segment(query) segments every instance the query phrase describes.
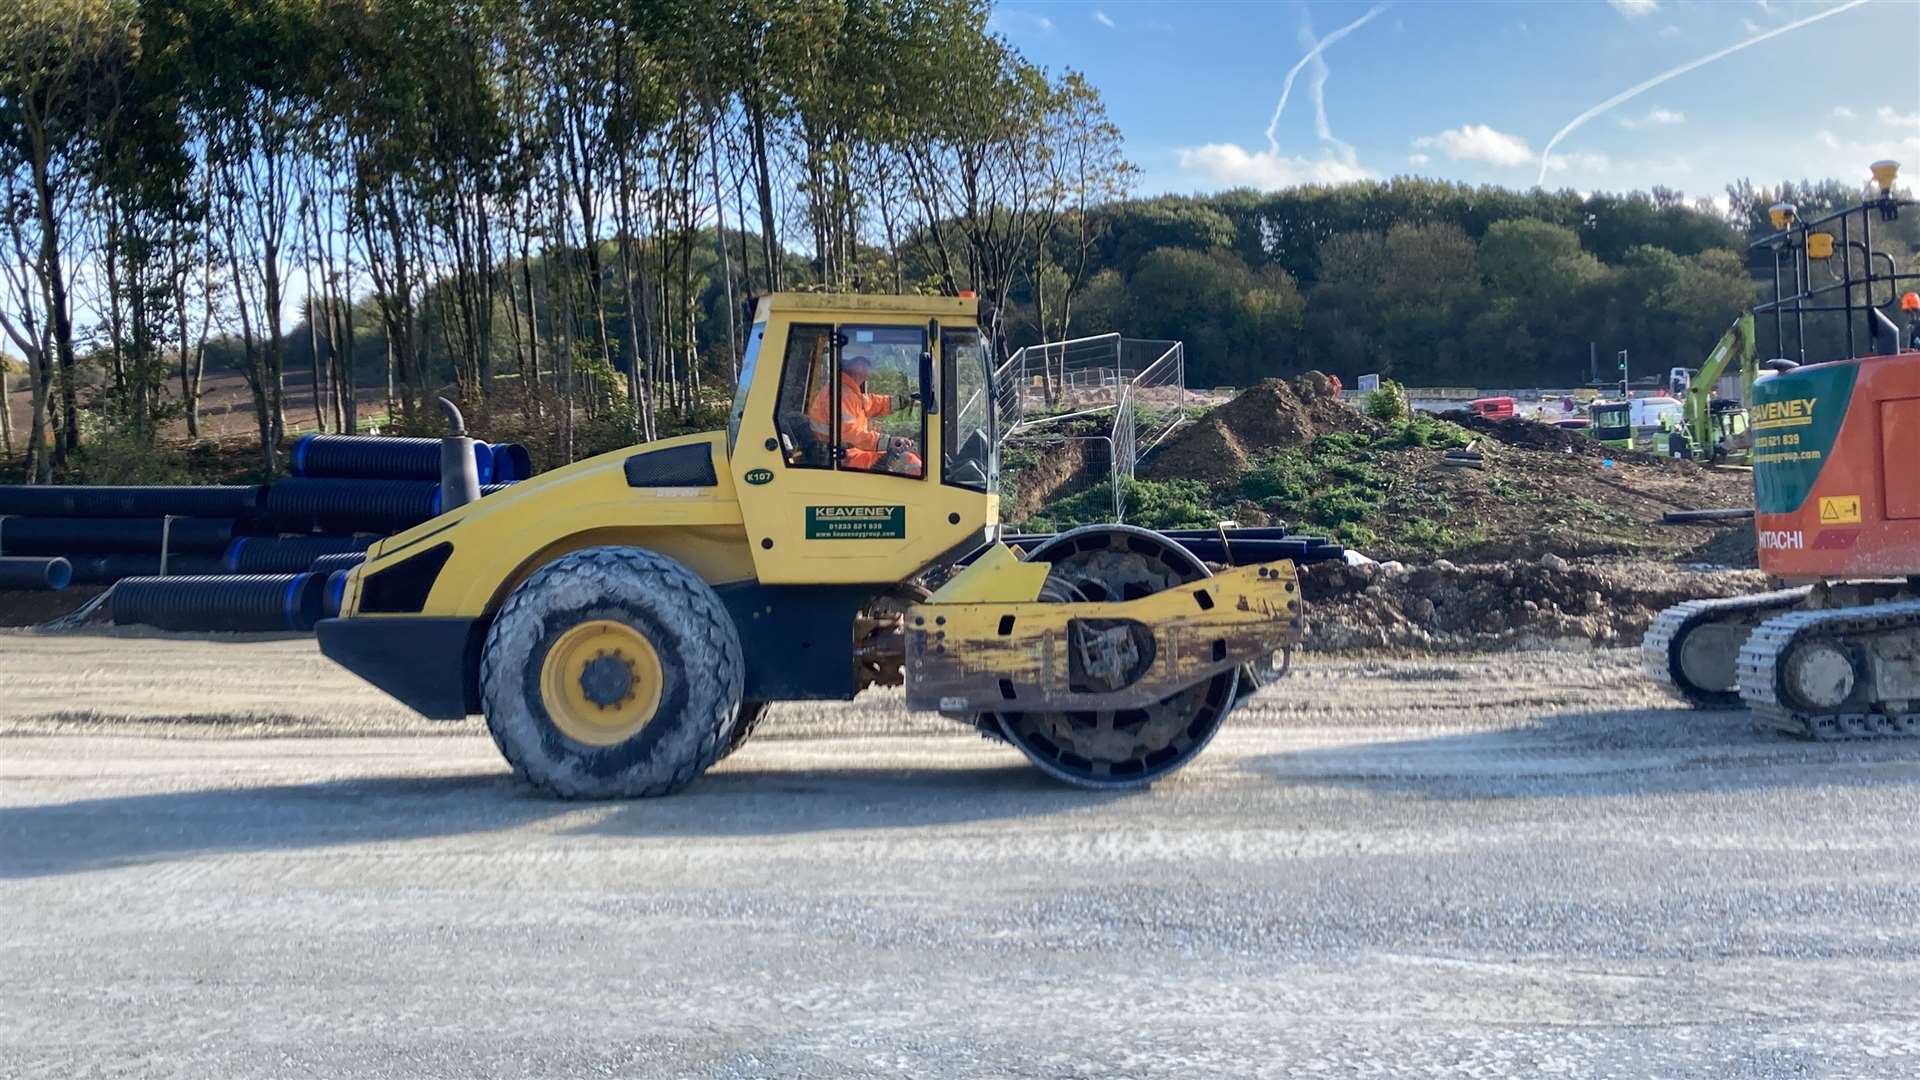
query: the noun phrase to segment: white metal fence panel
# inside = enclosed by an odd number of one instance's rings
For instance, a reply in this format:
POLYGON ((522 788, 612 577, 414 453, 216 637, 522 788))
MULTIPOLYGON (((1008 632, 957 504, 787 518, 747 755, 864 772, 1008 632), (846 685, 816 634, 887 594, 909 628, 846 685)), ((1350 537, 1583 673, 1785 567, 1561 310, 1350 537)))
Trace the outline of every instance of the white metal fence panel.
POLYGON ((1070 438, 1105 442, 1109 449, 1109 471, 1116 520, 1124 520, 1126 492, 1140 460, 1186 422, 1195 399, 1185 386, 1184 348, 1181 342, 1124 338, 1115 333, 1029 346, 1014 352, 996 372, 997 414, 1002 441, 1041 444, 1070 438), (1105 433, 1097 435, 1066 435, 1064 421, 1110 413, 1105 433))

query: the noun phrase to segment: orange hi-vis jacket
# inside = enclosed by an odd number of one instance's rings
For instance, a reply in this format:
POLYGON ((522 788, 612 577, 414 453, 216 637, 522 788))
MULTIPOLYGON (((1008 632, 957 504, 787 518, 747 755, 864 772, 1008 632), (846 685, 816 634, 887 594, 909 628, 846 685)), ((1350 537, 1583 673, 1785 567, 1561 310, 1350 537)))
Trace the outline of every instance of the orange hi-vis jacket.
MULTIPOLYGON (((840 377, 839 404, 839 441, 845 452, 845 461, 851 468, 874 469, 883 458, 882 435, 872 425, 872 419, 892 413, 892 396, 865 392, 861 383, 843 372, 840 377)), ((814 433, 824 445, 830 438, 833 404, 831 388, 825 388, 816 396, 809 409, 809 416, 814 433)))

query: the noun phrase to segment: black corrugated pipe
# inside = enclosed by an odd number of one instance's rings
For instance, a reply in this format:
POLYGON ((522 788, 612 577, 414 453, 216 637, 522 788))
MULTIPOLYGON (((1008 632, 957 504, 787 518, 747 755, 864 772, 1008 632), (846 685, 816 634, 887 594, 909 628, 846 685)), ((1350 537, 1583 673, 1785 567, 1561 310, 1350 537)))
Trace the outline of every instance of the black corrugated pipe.
POLYGON ((311 569, 314 561, 324 556, 350 553, 362 558, 367 547, 379 537, 369 535, 341 536, 241 537, 228 544, 224 557, 226 571, 243 574, 292 573, 311 569))
POLYGON ((365 551, 358 552, 324 555, 314 559, 308 569, 315 573, 330 574, 337 572, 350 570, 365 561, 365 551))
POLYGON ((428 481, 290 478, 273 483, 268 490, 265 519, 275 528, 287 532, 315 532, 336 533, 369 532, 388 533, 402 530, 434 517, 438 484, 428 481))
MULTIPOLYGON (((353 436, 308 434, 297 440, 292 450, 292 473, 300 477, 438 481, 441 475, 440 440, 432 438, 353 436)), ((489 444, 475 442, 473 456, 480 483, 490 482, 494 477, 494 450, 489 444)))
POLYGON ((68 560, 61 558, 0 557, 0 588, 36 591, 57 591, 65 588, 73 579, 73 569, 68 560))
POLYGON ((0 555, 59 555, 100 553, 159 554, 163 549, 170 554, 222 551, 234 537, 236 523, 230 519, 174 517, 168 525, 161 518, 19 517, 0 517, 0 555))
POLYGON ((259 486, 108 487, 0 485, 0 514, 49 517, 151 517, 169 515, 208 518, 249 518, 263 507, 264 489, 259 486))
MULTIPOLYGON (((156 554, 112 554, 108 555, 76 556, 70 558, 74 582, 80 584, 111 584, 124 578, 152 576, 161 574, 161 558, 156 554)), ((169 556, 166 568, 168 575, 197 575, 220 574, 227 572, 223 555, 188 554, 169 556)))
POLYGON ((510 483, 530 478, 534 473, 529 451, 519 443, 494 443, 491 447, 493 457, 492 480, 496 483, 510 483))
POLYGON ((325 578, 326 583, 323 593, 323 618, 334 618, 339 616, 344 596, 344 590, 348 573, 344 569, 325 574, 315 574, 325 578))
POLYGON ((121 580, 112 591, 113 618, 116 625, 146 625, 162 629, 192 631, 310 631, 323 614, 327 581, 323 575, 302 573, 274 575, 133 577, 121 580))

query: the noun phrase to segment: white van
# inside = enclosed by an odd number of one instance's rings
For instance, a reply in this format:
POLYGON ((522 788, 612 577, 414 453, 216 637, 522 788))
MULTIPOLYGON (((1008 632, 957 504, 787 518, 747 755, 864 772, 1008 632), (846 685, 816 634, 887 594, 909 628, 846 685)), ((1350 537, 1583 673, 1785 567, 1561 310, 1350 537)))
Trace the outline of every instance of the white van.
POLYGON ((1684 424, 1684 404, 1673 396, 1660 395, 1631 399, 1631 423, 1637 434, 1659 430, 1662 416, 1668 417, 1671 425, 1677 429, 1684 424))

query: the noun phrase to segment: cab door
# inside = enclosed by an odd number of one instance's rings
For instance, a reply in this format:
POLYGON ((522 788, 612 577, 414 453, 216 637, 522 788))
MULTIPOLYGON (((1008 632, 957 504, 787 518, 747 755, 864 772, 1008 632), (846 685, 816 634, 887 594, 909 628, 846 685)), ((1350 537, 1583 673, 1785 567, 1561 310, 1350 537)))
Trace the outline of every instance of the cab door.
POLYGON ((759 380, 778 374, 771 402, 754 394, 771 412, 773 436, 758 445, 737 445, 733 461, 744 520, 760 581, 769 584, 892 583, 907 579, 980 530, 947 504, 950 491, 939 482, 941 435, 938 411, 937 321, 860 311, 838 319, 774 316, 765 341, 781 341, 780 356, 761 355, 759 380))

